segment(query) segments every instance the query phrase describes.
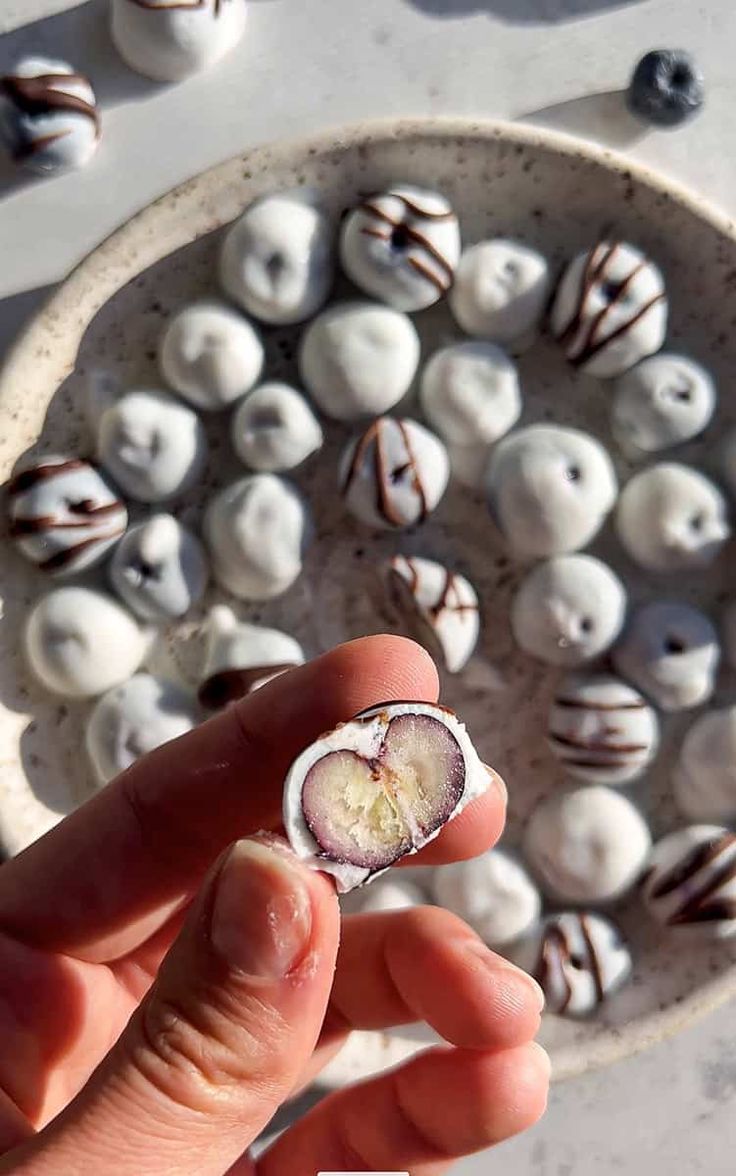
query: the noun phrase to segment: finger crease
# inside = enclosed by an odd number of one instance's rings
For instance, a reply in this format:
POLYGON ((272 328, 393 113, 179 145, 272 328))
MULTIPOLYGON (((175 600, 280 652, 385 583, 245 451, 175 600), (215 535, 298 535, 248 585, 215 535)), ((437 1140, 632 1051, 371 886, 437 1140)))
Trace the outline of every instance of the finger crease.
POLYGON ((421 1126, 417 1122, 402 1096, 401 1071, 393 1076, 393 1082, 394 1104, 400 1118, 402 1131, 406 1133, 413 1152, 418 1150, 428 1162, 455 1162, 458 1158, 456 1153, 449 1152, 421 1126))

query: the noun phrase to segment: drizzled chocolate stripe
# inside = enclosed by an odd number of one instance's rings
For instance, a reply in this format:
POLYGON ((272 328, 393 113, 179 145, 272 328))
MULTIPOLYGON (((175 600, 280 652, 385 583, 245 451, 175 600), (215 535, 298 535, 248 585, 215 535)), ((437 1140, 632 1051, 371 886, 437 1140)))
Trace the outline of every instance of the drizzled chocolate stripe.
POLYGON ((256 684, 266 678, 274 677, 297 667, 298 663, 294 662, 280 663, 250 667, 246 669, 234 669, 221 671, 213 675, 200 686, 198 697, 200 704, 209 710, 218 710, 248 695, 256 684))
POLYGON ((662 877, 657 885, 652 889, 651 894, 652 899, 658 899, 668 896, 693 877, 701 870, 720 857, 720 855, 736 842, 736 836, 730 832, 714 840, 695 846, 680 863, 662 877))
MULTIPOLYGON (((75 85, 89 86, 88 80, 80 74, 47 74, 28 78, 12 75, 4 76, 0 82, 0 87, 5 95, 21 112, 30 116, 41 116, 56 113, 79 114, 93 122, 97 137, 100 133, 100 118, 96 106, 75 94, 67 92, 64 86, 75 85)), ((59 134, 54 136, 47 136, 46 142, 63 136, 59 134)), ((38 144, 42 140, 36 140, 33 149, 38 150, 38 144)), ((31 146, 27 144, 21 149, 28 152, 31 146)))
POLYGON ((643 744, 620 744, 586 740, 566 735, 562 735, 552 731, 549 737, 562 746, 577 750, 615 754, 626 756, 649 751, 648 745, 643 744))
POLYGON ((386 421, 376 420, 364 433, 357 445, 344 482, 343 492, 348 493, 353 482, 358 473, 371 445, 375 446, 373 452, 374 474, 377 495, 376 508, 379 514, 392 526, 403 527, 405 520, 395 507, 391 491, 392 479, 405 476, 409 470, 413 471, 412 485, 420 500, 420 521, 424 520, 428 513, 426 494, 418 474, 407 431, 403 423, 398 421, 391 421, 400 431, 407 452, 408 462, 389 472, 384 446, 383 431, 387 425, 386 421))
MULTIPOLYGON (((169 0, 163 3, 154 3, 149 0, 130 0, 130 2, 141 8, 153 11, 161 9, 168 10, 176 9, 183 10, 191 9, 192 10, 208 8, 210 0, 175 0, 169 0)), ((214 16, 218 17, 224 4, 230 0, 214 0, 213 9, 214 16)))
MULTIPOLYGON (((648 266, 646 260, 641 260, 616 286, 615 294, 590 323, 580 346, 575 355, 570 357, 575 367, 584 365, 632 329, 657 305, 666 299, 663 292, 653 297, 635 314, 608 335, 603 335, 602 331, 606 320, 614 310, 622 304, 636 278, 648 266)), ((596 284, 605 282, 610 267, 620 248, 620 242, 609 245, 601 243, 590 253, 581 284, 580 295, 576 311, 565 329, 558 334, 558 340, 566 346, 572 345, 583 328, 589 299, 596 284)))
POLYGON ((427 517, 429 513, 426 491, 419 475, 418 467, 408 430, 402 420, 397 422, 409 460, 408 468, 404 472, 412 471, 412 486, 420 501, 420 514, 419 521, 423 522, 427 517))
POLYGON ((733 900, 716 897, 720 889, 736 879, 736 856, 732 859, 716 869, 711 877, 668 921, 672 926, 701 922, 713 921, 717 916, 712 912, 724 903, 729 903, 733 900))
POLYGON ((431 611, 436 616, 447 610, 457 613, 471 612, 475 613, 479 611, 479 606, 475 603, 462 603, 459 598, 459 591, 457 587, 457 578, 455 574, 448 570, 442 595, 431 611), (450 598, 455 591, 456 598, 453 603, 450 598))
POLYGON ((557 697, 553 705, 565 709, 576 709, 603 712, 610 712, 645 709, 646 703, 642 700, 630 700, 613 703, 605 703, 565 697, 557 697))
POLYGON ((82 541, 68 548, 60 550, 38 564, 40 570, 51 572, 63 569, 72 565, 80 555, 89 549, 100 544, 100 535, 82 541))
POLYGON ((46 480, 62 474, 88 468, 88 463, 82 459, 70 459, 63 462, 42 464, 20 472, 8 482, 6 490, 9 496, 15 496, 26 492, 46 480))
POLYGON ((546 995, 549 996, 551 989, 551 978, 553 974, 553 966, 552 957, 556 955, 559 974, 564 986, 565 991, 561 1002, 555 1011, 564 1015, 570 1004, 573 993, 572 987, 565 966, 571 961, 571 949, 563 930, 558 924, 546 929, 542 943, 539 961, 536 969, 536 977, 546 995))
MULTIPOLYGON (((394 230, 400 229, 409 243, 414 244, 426 254, 428 258, 436 264, 440 272, 436 274, 425 259, 408 254, 407 261, 411 266, 442 293, 449 289, 454 279, 454 269, 445 256, 414 226, 401 219, 397 220, 375 203, 375 198, 369 198, 361 205, 361 209, 394 230)), ((413 202, 401 195, 392 192, 387 194, 393 198, 402 202, 407 213, 414 216, 432 221, 450 221, 455 219, 455 214, 451 211, 444 213, 427 213, 413 202)), ((360 230, 362 234, 389 241, 392 235, 384 233, 371 225, 360 230)))

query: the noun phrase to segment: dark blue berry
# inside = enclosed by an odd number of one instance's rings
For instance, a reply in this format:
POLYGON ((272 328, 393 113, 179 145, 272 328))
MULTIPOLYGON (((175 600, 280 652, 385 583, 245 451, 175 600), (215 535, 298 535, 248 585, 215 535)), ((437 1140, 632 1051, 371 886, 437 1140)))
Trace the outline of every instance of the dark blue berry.
POLYGON ((643 121, 662 127, 673 127, 681 124, 695 115, 704 103, 704 77, 689 53, 678 50, 656 50, 648 53, 641 59, 633 74, 627 95, 629 110, 643 121))

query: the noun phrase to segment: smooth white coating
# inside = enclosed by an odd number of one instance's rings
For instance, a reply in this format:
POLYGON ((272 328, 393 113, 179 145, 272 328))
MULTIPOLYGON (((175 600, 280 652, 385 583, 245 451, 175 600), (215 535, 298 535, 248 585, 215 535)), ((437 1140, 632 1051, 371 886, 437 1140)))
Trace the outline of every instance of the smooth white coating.
MULTIPOLYGON (((294 851, 313 868, 334 876, 338 892, 345 893, 382 874, 384 870, 372 873, 369 869, 327 860, 321 854, 320 847, 308 828, 302 809, 302 791, 309 771, 316 762, 332 751, 351 750, 366 758, 374 757, 382 745, 388 725, 393 719, 403 715, 427 715, 445 725, 458 744, 464 758, 465 786, 462 797, 448 820, 454 819, 475 799, 489 789, 489 775, 482 763, 464 726, 454 714, 445 708, 425 703, 388 703, 365 712, 357 719, 341 725, 312 744, 294 761, 287 775, 284 787, 283 818, 287 836, 294 851)), ((441 827, 408 852, 412 855, 439 836, 441 827)))
POLYGON ((166 383, 200 411, 219 411, 250 391, 260 376, 264 359, 263 345, 257 332, 244 317, 223 303, 210 300, 198 302, 184 308, 171 320, 160 341, 159 356, 160 370, 166 383))
POLYGON ((550 710, 548 733, 548 744, 569 775, 587 782, 612 785, 625 785, 640 777, 653 761, 659 746, 659 724, 656 713, 637 690, 608 674, 570 675, 559 682, 550 710))
POLYGON ((257 474, 239 480, 224 488, 210 501, 203 523, 203 533, 212 557, 214 574, 220 585, 239 598, 249 600, 266 600, 281 595, 289 589, 301 573, 303 553, 311 538, 312 528, 307 508, 295 487, 285 480, 271 474, 257 474))
POLYGON ((716 389, 711 375, 699 364, 683 355, 660 353, 641 362, 617 380, 612 408, 612 430, 623 446, 637 451, 655 452, 679 445, 699 435, 709 424, 716 406, 716 389))
POLYGON ((684 737, 673 779, 676 804, 680 810, 689 820, 719 823, 732 822, 736 819, 736 705, 706 711, 696 719, 684 737))
POLYGON ((303 337, 299 358, 300 377, 320 410, 334 419, 350 421, 385 413, 401 401, 412 383, 419 363, 420 343, 416 328, 407 316, 391 308, 363 302, 347 302, 330 307, 311 323, 303 337))
POLYGON ((438 649, 449 673, 459 673, 468 662, 476 647, 480 630, 479 602, 476 591, 465 577, 434 561, 419 557, 397 555, 389 562, 390 585, 403 612, 413 611, 422 633, 434 648, 438 649), (396 577, 402 590, 397 593, 396 577))
POLYGON ((615 524, 619 539, 630 557, 648 571, 664 573, 703 568, 714 561, 731 532, 726 501, 718 488, 697 470, 675 463, 661 463, 650 467, 633 476, 622 491, 616 511, 615 524))
POLYGON ((147 638, 130 613, 110 597, 96 591, 82 587, 70 586, 57 589, 40 598, 29 614, 24 637, 27 660, 32 672, 41 684, 52 693, 73 698, 94 697, 128 679, 139 667, 147 651, 147 638))
POLYGON ((604 241, 575 258, 564 273, 553 302, 551 314, 551 331, 561 341, 568 359, 587 373, 602 378, 616 377, 661 348, 666 336, 668 310, 663 276, 657 266, 637 248, 625 243, 604 241))
POLYGON ((115 591, 134 613, 145 621, 164 623, 185 616, 203 597, 209 578, 208 562, 201 541, 170 514, 157 514, 144 522, 131 527, 115 551, 110 566, 110 581, 115 591))
POLYGON ((498 238, 477 243, 463 251, 449 298, 451 310, 457 322, 467 334, 506 345, 528 340, 537 331, 545 312, 549 296, 551 281, 548 262, 540 253, 521 242, 504 238, 498 238))
POLYGON ((128 522, 128 513, 125 504, 97 470, 81 459, 64 456, 47 455, 31 463, 21 465, 5 488, 11 539, 24 557, 43 570, 60 577, 88 570, 101 562, 124 533, 128 522))
POLYGON ((147 674, 137 674, 128 681, 111 689, 97 703, 89 719, 86 734, 87 751, 99 782, 103 785, 126 770, 141 757, 170 741, 192 730, 197 723, 197 710, 195 701, 187 691, 173 683, 147 674))
POLYGON ((638 810, 620 793, 598 784, 550 796, 535 808, 525 831, 523 848, 528 863, 539 880, 545 893, 554 900, 580 905, 609 903, 624 896, 637 882, 645 866, 651 845, 649 830, 638 810))
POLYGON ((638 608, 630 619, 623 635, 612 654, 614 664, 621 675, 633 683, 661 709, 670 712, 693 708, 707 701, 713 692, 720 659, 720 648, 715 628, 704 614, 688 605, 673 601, 656 601, 638 608))
POLYGON ((512 602, 511 623, 516 643, 527 653, 551 665, 573 668, 592 660, 607 650, 617 638, 623 626, 626 607, 626 593, 623 583, 609 567, 596 558, 585 555, 559 556, 538 565, 523 580, 512 602))
POLYGON ((101 138, 100 120, 95 93, 89 80, 65 62, 39 57, 27 57, 16 63, 6 76, 0 95, 0 135, 15 161, 32 171, 42 174, 59 172, 84 166, 95 154, 101 138), (36 82, 35 89, 43 107, 44 92, 54 103, 62 103, 59 107, 36 113, 29 110, 36 95, 28 95, 31 101, 16 92, 18 81, 27 79, 36 82))
POLYGON ((436 902, 460 917, 492 948, 502 947, 518 940, 531 933, 539 920, 541 909, 541 897, 538 889, 521 863, 504 850, 494 849, 468 861, 456 862, 436 869, 433 880, 433 891, 436 902))
POLYGON ((304 397, 295 389, 284 383, 274 381, 262 384, 247 395, 232 417, 231 436, 234 449, 243 463, 251 469, 264 472, 288 471, 300 465, 310 456, 321 448, 324 442, 324 434, 321 426, 304 397))
POLYGON ((686 931, 697 932, 705 938, 726 939, 736 934, 736 838, 729 829, 713 824, 700 824, 685 827, 667 835, 655 844, 649 859, 649 867, 642 889, 643 903, 648 912, 656 921, 681 935, 686 931))
POLYGON ((207 442, 201 422, 193 410, 166 392, 142 389, 128 392, 104 412, 99 423, 97 451, 100 462, 127 496, 141 502, 156 503, 176 498, 191 488, 202 474, 207 458, 207 442))
POLYGON ((585 1017, 595 1013, 605 999, 619 989, 630 977, 633 965, 631 953, 618 928, 608 919, 597 913, 564 912, 547 918, 541 931, 536 977, 546 996, 546 1012, 573 1017, 585 1017))
POLYGON ((435 352, 425 367, 422 375, 420 397, 422 411, 429 424, 448 443, 463 447, 479 445, 490 446, 506 434, 518 421, 523 409, 517 368, 507 354, 494 344, 482 342, 465 342, 447 347, 435 352))
POLYGON ((440 439, 415 421, 382 417, 372 423, 363 435, 349 442, 340 464, 339 483, 346 505, 353 515, 366 525, 379 529, 401 529, 422 522, 438 505, 446 490, 450 471, 448 454, 440 439))
POLYGON ((269 672, 269 668, 288 664, 294 666, 303 664, 305 657, 301 646, 293 637, 277 630, 240 621, 231 608, 220 604, 210 611, 205 627, 207 645, 201 680, 203 689, 211 679, 220 674, 240 670, 246 671, 263 670, 245 692, 249 693, 270 681, 277 675, 269 672))
POLYGON ((438 193, 398 183, 385 192, 370 196, 347 216, 343 224, 340 243, 341 262, 346 273, 363 292, 403 311, 412 312, 435 304, 451 287, 461 251, 461 242, 458 221, 448 201, 438 193))
POLYGON ((369 914, 382 914, 412 909, 418 906, 426 905, 428 900, 421 888, 411 881, 404 881, 398 873, 384 877, 356 894, 357 901, 354 913, 369 914))
POLYGON ((542 558, 574 551, 587 545, 597 533, 615 503, 618 487, 613 465, 603 446, 591 436, 577 430, 551 425, 533 425, 511 434, 494 449, 487 471, 486 486, 491 513, 514 554, 522 558, 542 558))
POLYGON ((135 71, 156 81, 173 82, 181 81, 212 66, 232 50, 243 37, 247 10, 246 0, 157 0, 112 0, 112 37, 118 51, 127 65, 135 71))
POLYGON ((220 284, 232 300, 260 321, 276 325, 297 324, 311 318, 326 302, 335 278, 334 231, 331 221, 310 194, 299 191, 274 194, 256 200, 229 229, 223 243, 219 264, 220 284))

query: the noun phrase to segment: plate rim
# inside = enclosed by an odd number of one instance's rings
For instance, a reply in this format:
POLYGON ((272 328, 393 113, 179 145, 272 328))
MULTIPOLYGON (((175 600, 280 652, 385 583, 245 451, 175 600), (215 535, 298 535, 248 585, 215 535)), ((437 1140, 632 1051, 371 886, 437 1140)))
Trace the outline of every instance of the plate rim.
MULTIPOLYGON (((8 392, 21 376, 27 358, 52 330, 56 322, 74 311, 83 331, 103 304, 123 285, 145 269, 225 223, 215 209, 208 211, 206 200, 202 202, 193 232, 191 219, 184 216, 175 241, 154 231, 164 206, 192 200, 211 185, 226 182, 231 171, 254 164, 286 164, 298 157, 340 153, 359 144, 415 139, 508 143, 584 160, 618 176, 625 175, 667 199, 736 244, 736 222, 727 212, 687 185, 617 151, 567 133, 505 120, 445 116, 441 117, 381 118, 328 128, 315 133, 258 144, 207 169, 166 192, 128 218, 75 265, 17 335, 0 364, 0 421, 8 392), (122 254, 109 269, 107 263, 123 246, 122 254)), ((576 1077, 637 1054, 692 1025, 736 995, 736 968, 725 968, 681 1001, 656 1010, 625 1027, 604 1026, 589 1050, 567 1045, 555 1050, 553 1077, 558 1081, 576 1077)), ((60 382, 74 369, 78 347, 78 336, 67 352, 60 382)))

